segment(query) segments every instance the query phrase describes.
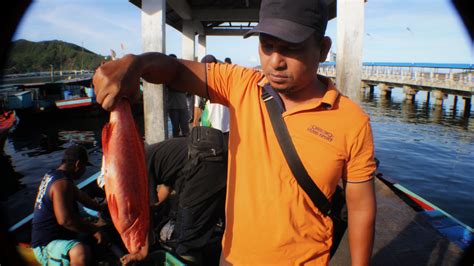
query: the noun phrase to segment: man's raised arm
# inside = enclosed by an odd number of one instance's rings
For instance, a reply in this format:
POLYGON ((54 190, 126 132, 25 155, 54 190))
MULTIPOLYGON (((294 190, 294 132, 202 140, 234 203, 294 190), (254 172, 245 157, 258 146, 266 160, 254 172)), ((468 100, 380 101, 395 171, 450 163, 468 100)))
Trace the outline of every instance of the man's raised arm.
POLYGON ((135 99, 138 94, 140 77, 149 82, 157 84, 166 84, 175 89, 181 91, 186 91, 201 96, 207 97, 206 84, 206 73, 205 64, 185 60, 181 60, 159 53, 146 53, 139 55, 127 55, 118 60, 108 62, 98 68, 93 78, 94 87, 97 98, 97 102, 106 110, 112 110, 118 99, 123 98, 135 99))

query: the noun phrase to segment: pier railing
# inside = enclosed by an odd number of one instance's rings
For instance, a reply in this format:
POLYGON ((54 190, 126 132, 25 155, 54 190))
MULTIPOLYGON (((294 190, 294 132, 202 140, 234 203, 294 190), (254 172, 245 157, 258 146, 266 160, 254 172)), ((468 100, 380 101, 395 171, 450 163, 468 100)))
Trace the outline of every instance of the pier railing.
MULTIPOLYGON (((424 64, 402 63, 364 63, 362 73, 362 82, 361 87, 377 86, 380 84, 385 85, 390 89, 393 87, 401 87, 407 89, 407 87, 415 91, 422 90, 438 90, 444 93, 470 97, 474 92, 474 65, 466 64, 424 64)), ((320 65, 318 73, 330 77, 335 78, 336 74, 336 67, 334 63, 327 62, 320 65)))

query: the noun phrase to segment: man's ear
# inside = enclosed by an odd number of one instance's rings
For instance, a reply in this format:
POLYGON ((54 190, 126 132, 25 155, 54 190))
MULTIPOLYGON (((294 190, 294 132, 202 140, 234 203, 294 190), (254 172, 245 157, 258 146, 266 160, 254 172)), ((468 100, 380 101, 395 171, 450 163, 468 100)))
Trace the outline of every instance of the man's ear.
POLYGON ((80 160, 76 160, 74 164, 75 168, 75 169, 79 169, 80 168, 80 164, 81 164, 80 160))
POLYGON ((332 44, 332 40, 328 36, 324 36, 321 41, 320 44, 320 55, 319 62, 324 62, 326 59, 332 44))

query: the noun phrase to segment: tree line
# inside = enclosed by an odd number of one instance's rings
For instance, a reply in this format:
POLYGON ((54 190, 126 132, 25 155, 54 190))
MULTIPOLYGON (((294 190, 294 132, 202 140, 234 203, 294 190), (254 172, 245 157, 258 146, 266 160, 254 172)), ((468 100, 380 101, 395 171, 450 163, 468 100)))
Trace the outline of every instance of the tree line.
POLYGON ((13 42, 11 48, 7 62, 4 70, 4 74, 16 74, 34 72, 44 72, 54 70, 54 71, 65 70, 94 70, 106 59, 103 55, 96 54, 80 46, 74 44, 56 40, 48 41, 34 42, 22 39, 13 42))

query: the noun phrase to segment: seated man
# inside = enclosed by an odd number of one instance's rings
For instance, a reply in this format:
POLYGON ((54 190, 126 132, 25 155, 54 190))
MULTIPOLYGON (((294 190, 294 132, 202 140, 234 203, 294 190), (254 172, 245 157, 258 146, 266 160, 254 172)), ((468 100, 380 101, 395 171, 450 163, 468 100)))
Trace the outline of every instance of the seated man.
POLYGON ((74 145, 66 149, 61 163, 58 168, 50 171, 43 178, 39 187, 34 208, 32 227, 32 246, 36 258, 41 264, 46 265, 54 263, 58 263, 62 265, 85 265, 90 264, 91 253, 88 246, 78 240, 79 233, 92 234, 100 242, 102 235, 96 226, 80 219, 79 214, 78 202, 91 209, 98 210, 105 210, 106 205, 100 205, 83 192, 76 187, 73 181, 80 178, 84 174, 88 160, 87 151, 82 146, 74 145))
POLYGON ((201 127, 195 127, 188 138, 169 139, 151 146, 146 151, 147 166, 151 184, 150 188, 157 188, 157 197, 153 196, 152 204, 158 200, 158 204, 162 203, 174 189, 177 194, 177 211, 175 227, 171 238, 176 244, 173 248, 175 252, 190 264, 203 264, 201 251, 209 242, 216 228, 219 218, 223 218, 224 210, 227 167, 227 152, 225 148, 222 132, 213 128, 201 127))

